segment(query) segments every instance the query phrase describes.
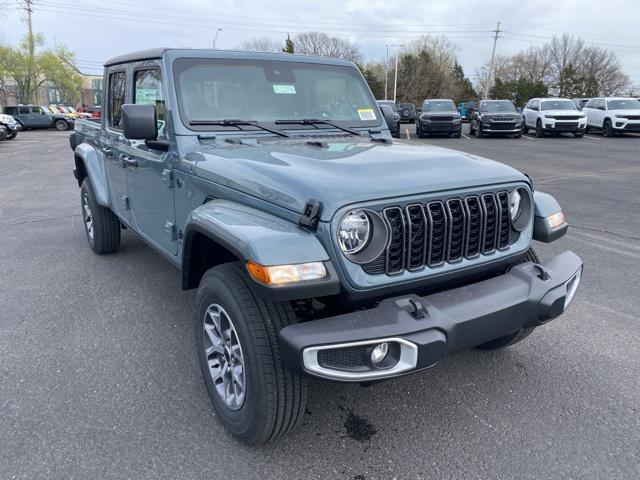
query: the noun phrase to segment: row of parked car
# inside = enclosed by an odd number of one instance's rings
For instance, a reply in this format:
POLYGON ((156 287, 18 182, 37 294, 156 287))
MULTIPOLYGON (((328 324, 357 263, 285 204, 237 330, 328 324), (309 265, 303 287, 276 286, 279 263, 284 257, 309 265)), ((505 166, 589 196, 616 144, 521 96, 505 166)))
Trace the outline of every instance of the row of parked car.
POLYGON ((529 100, 523 108, 519 109, 509 100, 484 100, 458 107, 452 99, 428 99, 423 102, 421 109, 416 109, 414 104, 396 104, 392 101, 378 101, 378 105, 390 107, 394 113, 394 122, 389 127, 394 136, 399 137, 401 122, 415 122, 417 137, 422 138, 434 135, 447 135, 460 138, 462 131, 462 122, 469 121, 471 134, 479 138, 494 134, 509 135, 517 138, 531 130, 539 137, 552 134, 569 133, 580 139, 589 130, 601 131, 605 136, 613 136, 629 132, 640 132, 640 101, 634 98, 618 97, 600 97, 586 100, 581 110, 573 100, 565 98, 536 98, 529 100))
POLYGON ((77 110, 73 107, 58 105, 10 105, 4 107, 3 112, 0 116, 0 140, 10 140, 16 137, 20 130, 47 128, 54 128, 60 131, 65 131, 74 128, 75 120, 79 118, 100 118, 100 107, 79 109, 77 110))

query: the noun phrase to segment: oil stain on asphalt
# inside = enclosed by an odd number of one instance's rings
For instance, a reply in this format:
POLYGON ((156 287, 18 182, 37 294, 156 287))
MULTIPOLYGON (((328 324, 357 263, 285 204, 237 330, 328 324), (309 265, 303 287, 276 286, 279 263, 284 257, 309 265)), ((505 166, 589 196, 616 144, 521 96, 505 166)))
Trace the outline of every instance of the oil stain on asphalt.
POLYGON ((348 435, 355 440, 362 442, 370 440, 377 432, 376 428, 365 418, 354 414, 353 411, 349 410, 345 421, 344 426, 348 435))

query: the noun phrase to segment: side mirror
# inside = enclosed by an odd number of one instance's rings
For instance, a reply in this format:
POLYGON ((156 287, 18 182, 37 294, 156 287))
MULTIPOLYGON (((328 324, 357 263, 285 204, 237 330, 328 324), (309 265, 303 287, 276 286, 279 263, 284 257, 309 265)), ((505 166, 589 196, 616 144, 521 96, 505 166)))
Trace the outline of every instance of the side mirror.
POLYGON ((394 113, 392 109, 387 105, 382 105, 381 104, 380 109, 385 120, 387 125, 387 128, 392 129, 394 124, 394 113))
POLYGON ((123 134, 125 138, 135 140, 156 140, 158 135, 156 111, 155 106, 146 104, 124 104, 121 111, 123 130, 123 134))

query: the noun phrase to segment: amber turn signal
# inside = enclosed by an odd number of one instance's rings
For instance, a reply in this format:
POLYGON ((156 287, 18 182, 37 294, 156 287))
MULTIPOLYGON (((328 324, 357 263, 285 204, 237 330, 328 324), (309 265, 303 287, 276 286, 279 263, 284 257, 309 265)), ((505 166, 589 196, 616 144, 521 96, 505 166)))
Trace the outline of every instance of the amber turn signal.
POLYGON ((249 260, 246 264, 247 270, 252 278, 257 281, 266 285, 279 285, 304 281, 321 279, 327 277, 327 272, 326 268, 322 262, 312 262, 308 263, 287 265, 264 266, 249 260))

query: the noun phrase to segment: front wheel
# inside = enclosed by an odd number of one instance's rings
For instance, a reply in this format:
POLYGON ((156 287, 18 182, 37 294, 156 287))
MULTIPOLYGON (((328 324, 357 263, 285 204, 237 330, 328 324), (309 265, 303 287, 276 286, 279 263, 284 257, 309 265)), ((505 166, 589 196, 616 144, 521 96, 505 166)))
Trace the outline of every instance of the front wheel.
POLYGON ((538 120, 537 124, 536 125, 536 137, 539 138, 543 137, 544 136, 544 132, 541 121, 538 120))
POLYGON ((583 138, 584 134, 584 132, 574 132, 574 137, 577 138, 583 138))
POLYGON ((524 120, 523 119, 522 134, 528 134, 529 130, 529 129, 526 124, 526 121, 524 120))
POLYGON ((121 238, 121 225, 119 220, 111 210, 98 204, 91 184, 87 177, 83 181, 81 189, 81 203, 83 220, 86 236, 90 246, 95 253, 100 254, 107 254, 115 252, 119 246, 121 238))
POLYGON ((484 135, 482 129, 482 125, 479 121, 478 123, 475 130, 475 134, 477 138, 482 138, 484 135))
MULTIPOLYGON (((479 345, 475 348, 486 351, 497 350, 505 348, 520 342, 530 335, 536 327, 526 327, 528 328, 523 328, 511 334, 499 337, 485 343, 479 345)), ((534 249, 530 247, 521 260, 520 263, 525 263, 529 262, 540 263, 540 259, 534 249)))
POLYGON ((233 434, 248 444, 260 444, 277 438, 294 428, 303 416, 306 399, 306 380, 300 375, 285 368, 279 351, 278 332, 296 320, 290 303, 273 302, 255 297, 248 285, 249 279, 242 265, 238 262, 216 266, 207 271, 203 277, 198 291, 195 324, 199 364, 211 401, 223 425, 233 434))
POLYGON ((14 131, 10 131, 7 136, 7 140, 12 140, 16 138, 18 133, 17 130, 12 130, 14 131))
POLYGON ((604 123, 603 128, 603 135, 606 137, 612 137, 614 134, 612 125, 610 120, 606 120, 604 123))

